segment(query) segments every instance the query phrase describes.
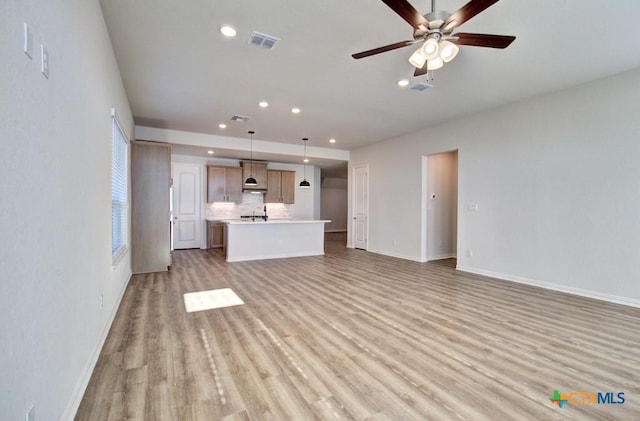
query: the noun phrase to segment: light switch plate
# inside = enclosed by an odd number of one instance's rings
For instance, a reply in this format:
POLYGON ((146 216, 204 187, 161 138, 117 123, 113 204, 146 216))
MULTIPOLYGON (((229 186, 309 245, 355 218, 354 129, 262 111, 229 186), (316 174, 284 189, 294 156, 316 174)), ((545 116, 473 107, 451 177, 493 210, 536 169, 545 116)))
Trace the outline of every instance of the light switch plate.
POLYGON ((33 59, 33 35, 29 26, 25 21, 24 26, 24 42, 23 49, 26 55, 31 59, 33 59))
POLYGON ((42 44, 41 46, 41 71, 43 75, 47 78, 49 78, 49 55, 46 49, 42 44))

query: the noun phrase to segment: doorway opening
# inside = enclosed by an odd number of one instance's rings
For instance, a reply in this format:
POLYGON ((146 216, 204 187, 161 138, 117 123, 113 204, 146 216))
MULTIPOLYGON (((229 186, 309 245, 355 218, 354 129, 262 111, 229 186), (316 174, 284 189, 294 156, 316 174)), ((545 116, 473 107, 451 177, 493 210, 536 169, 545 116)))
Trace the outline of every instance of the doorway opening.
POLYGON ((423 179, 422 246, 422 262, 447 259, 453 259, 457 258, 458 204, 458 150, 423 156, 423 179))

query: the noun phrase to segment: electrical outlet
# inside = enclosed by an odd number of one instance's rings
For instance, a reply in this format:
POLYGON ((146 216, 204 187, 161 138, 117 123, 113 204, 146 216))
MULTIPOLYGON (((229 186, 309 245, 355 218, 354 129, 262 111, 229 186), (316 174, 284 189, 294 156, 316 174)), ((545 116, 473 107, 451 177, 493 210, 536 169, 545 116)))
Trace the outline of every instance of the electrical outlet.
POLYGON ((103 293, 100 293, 100 309, 103 309, 104 305, 103 293))
POLYGON ((48 52, 44 46, 45 45, 41 45, 41 71, 44 76, 48 79, 49 77, 49 56, 48 52))
POLYGON ((394 239, 392 243, 393 243, 394 246, 398 245, 397 244, 397 240, 394 239))
POLYGON ((473 251, 472 249, 468 249, 467 252, 468 257, 473 257, 473 251))
POLYGON ((31 59, 33 58, 33 35, 29 26, 25 21, 24 26, 24 42, 23 49, 26 55, 31 59))

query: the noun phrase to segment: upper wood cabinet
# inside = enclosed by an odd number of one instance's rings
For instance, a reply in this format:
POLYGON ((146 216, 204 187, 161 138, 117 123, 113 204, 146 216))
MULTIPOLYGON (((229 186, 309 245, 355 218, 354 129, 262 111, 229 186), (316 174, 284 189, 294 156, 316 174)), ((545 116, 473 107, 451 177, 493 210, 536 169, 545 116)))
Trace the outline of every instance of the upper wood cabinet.
POLYGON ((265 196, 265 203, 276 203, 293 204, 295 201, 295 171, 267 170, 267 192, 265 196))
POLYGON ((282 203, 289 204, 294 204, 295 200, 295 171, 281 171, 282 182, 281 185, 281 191, 282 203))
POLYGON ((229 167, 207 166, 207 203, 220 202, 236 202, 238 203, 242 201, 242 169, 239 167, 229 167))
POLYGON ((242 171, 242 185, 244 190, 263 190, 267 189, 267 162, 245 161, 241 161, 242 171), (251 176, 257 180, 257 186, 245 186, 244 181, 251 176))

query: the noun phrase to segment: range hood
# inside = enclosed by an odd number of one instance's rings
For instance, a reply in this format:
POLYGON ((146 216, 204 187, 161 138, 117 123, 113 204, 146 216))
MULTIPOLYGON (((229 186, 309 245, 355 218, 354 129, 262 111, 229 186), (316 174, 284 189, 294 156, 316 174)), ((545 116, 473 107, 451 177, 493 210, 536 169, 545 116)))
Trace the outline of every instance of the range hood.
POLYGON ((249 192, 258 194, 259 193, 266 193, 267 191, 267 189, 256 186, 245 186, 243 183, 243 187, 242 191, 245 192, 249 192))
POLYGON ((257 161, 241 161, 239 165, 243 168, 242 175, 242 192, 263 193, 267 193, 267 162, 257 161), (254 185, 248 185, 244 183, 251 178, 257 183, 254 185))

